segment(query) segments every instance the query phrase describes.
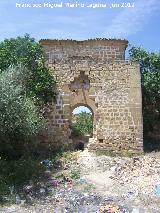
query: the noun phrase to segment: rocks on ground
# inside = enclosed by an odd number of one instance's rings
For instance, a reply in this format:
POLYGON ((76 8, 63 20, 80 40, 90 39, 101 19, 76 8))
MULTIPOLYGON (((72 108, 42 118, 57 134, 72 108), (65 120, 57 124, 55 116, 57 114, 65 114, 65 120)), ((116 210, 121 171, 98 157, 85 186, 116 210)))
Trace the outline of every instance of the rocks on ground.
POLYGON ((32 195, 32 186, 26 186, 26 192, 30 201, 30 206, 27 202, 22 202, 18 205, 13 205, 9 207, 4 207, 0 208, 0 212, 15 212, 19 213, 32 212, 44 212, 48 213, 53 212, 62 212, 75 213, 75 212, 104 213, 156 213, 160 212, 160 153, 153 153, 142 156, 132 158, 128 158, 103 156, 97 156, 86 151, 80 152, 78 159, 74 158, 74 162, 69 159, 58 162, 57 172, 53 177, 53 170, 52 172, 50 162, 46 161, 46 183, 40 183, 38 188, 37 188, 32 195), (35 191, 40 197, 34 195, 35 191), (63 170, 59 170, 61 166, 63 170))

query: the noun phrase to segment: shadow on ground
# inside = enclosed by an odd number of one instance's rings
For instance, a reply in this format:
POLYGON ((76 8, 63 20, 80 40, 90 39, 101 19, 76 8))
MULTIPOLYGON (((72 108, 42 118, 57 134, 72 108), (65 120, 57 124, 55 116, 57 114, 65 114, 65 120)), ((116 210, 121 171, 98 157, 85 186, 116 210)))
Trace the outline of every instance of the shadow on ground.
POLYGON ((155 151, 156 152, 160 151, 160 139, 155 138, 151 137, 147 136, 149 137, 144 137, 144 145, 143 143, 144 148, 144 152, 149 153, 155 151))

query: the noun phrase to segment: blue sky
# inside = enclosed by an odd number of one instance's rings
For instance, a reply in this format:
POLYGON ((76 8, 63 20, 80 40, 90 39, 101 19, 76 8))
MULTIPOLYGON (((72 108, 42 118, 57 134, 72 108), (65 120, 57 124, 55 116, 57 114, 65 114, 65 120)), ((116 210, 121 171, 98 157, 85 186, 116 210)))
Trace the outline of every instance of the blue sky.
POLYGON ((84 112, 91 113, 91 111, 89 110, 90 109, 84 106, 80 106, 78 107, 73 110, 73 114, 79 114, 80 112, 84 112))
POLYGON ((76 0, 78 1, 70 0, 54 0, 46 1, 48 0, 0 0, 0 38, 1 42, 5 38, 15 37, 27 33, 38 40, 42 38, 48 38, 52 39, 56 38, 63 39, 70 38, 80 40, 91 38, 103 37, 104 38, 122 38, 128 39, 131 44, 137 46, 141 46, 150 51, 155 51, 159 52, 160 48, 160 0, 129 0, 125 1, 115 0, 76 0), (127 2, 134 3, 134 8, 109 8, 114 3, 120 3, 123 2, 127 2), (54 3, 63 3, 63 8, 44 8, 44 3, 49 3, 53 4, 54 3), (84 8, 79 6, 74 8, 66 8, 64 4, 68 2, 71 3, 85 4, 84 8), (96 3, 106 4, 107 8, 94 8, 92 7, 88 8, 87 5, 96 3), (22 8, 16 7, 16 3, 21 4, 25 3, 31 4, 32 8, 22 8), (41 4, 42 8, 33 8, 33 3, 41 4))
MULTIPOLYGON (((80 40, 92 38, 116 38, 127 39, 131 45, 144 47, 146 50, 160 52, 160 0, 81 0, 73 1, 75 0, 49 0, 51 1, 43 0, 0 0, 0 41, 2 41, 6 38, 21 36, 27 33, 38 40, 46 38, 53 39, 75 39, 80 40), (130 2, 131 6, 134 2, 134 7, 128 8, 111 8, 112 4, 118 3, 122 6, 121 2, 130 2), (57 3, 61 4, 62 1, 62 8, 56 8, 44 7, 44 3, 52 4, 57 3), (75 3, 85 5, 85 7, 81 7, 67 8, 65 3, 68 2, 73 4, 75 3), (93 8, 94 3, 101 4, 106 4, 106 8, 93 8), (38 4, 42 6, 39 8, 33 8, 33 4, 38 4), (22 4, 30 4, 32 7, 22 7, 22 4), (16 7, 16 3, 21 6, 16 7), (86 7, 92 4, 92 7, 86 7)), ((81 111, 89 111, 84 107, 75 109, 74 113, 78 113, 81 111)))

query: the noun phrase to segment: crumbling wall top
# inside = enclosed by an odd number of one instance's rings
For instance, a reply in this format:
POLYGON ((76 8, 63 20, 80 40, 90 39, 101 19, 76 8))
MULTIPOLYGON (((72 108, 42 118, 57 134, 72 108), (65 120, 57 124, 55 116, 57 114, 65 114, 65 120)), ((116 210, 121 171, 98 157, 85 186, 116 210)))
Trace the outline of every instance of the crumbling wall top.
POLYGON ((117 39, 113 39, 101 38, 97 38, 96 39, 92 39, 84 40, 81 41, 79 40, 66 39, 66 40, 61 39, 63 40, 53 39, 41 39, 39 42, 40 44, 45 45, 85 45, 83 46, 87 45, 92 46, 96 45, 117 46, 115 45, 122 46, 120 45, 125 46, 126 49, 128 45, 128 41, 124 39, 125 40, 117 39))

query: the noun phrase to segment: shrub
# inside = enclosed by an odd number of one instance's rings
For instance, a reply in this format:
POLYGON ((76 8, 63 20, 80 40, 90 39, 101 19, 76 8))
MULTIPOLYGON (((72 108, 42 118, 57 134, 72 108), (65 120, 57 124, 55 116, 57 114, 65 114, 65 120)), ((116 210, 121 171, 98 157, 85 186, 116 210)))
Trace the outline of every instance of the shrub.
POLYGON ((76 122, 72 124, 72 128, 73 132, 74 135, 89 134, 91 135, 92 134, 93 124, 92 118, 92 114, 84 112, 82 112, 78 114, 76 118, 76 122))
POLYGON ((143 117, 144 117, 143 121, 144 125, 144 136, 147 136, 149 132, 152 132, 154 128, 157 124, 160 124, 160 83, 159 85, 160 79, 160 53, 155 53, 149 52, 142 48, 138 47, 132 47, 129 51, 129 59, 133 61, 138 61, 140 65, 142 89, 143 112, 143 117))
POLYGON ((25 82, 28 75, 28 70, 20 65, 16 67, 10 67, 4 72, 0 73, 0 154, 6 154, 11 155, 17 152, 23 148, 31 141, 31 137, 37 134, 40 129, 44 127, 44 122, 42 116, 38 113, 33 101, 33 99, 27 97, 26 94, 25 82))
POLYGON ((43 176, 44 168, 40 165, 39 161, 31 158, 21 158, 23 159, 16 160, 12 160, 0 159, 0 200, 2 201, 5 195, 6 197, 11 196, 12 193, 15 194, 21 192, 23 187, 25 184, 29 184, 30 180, 35 185, 37 182, 41 180, 43 176), (12 191, 11 189, 13 189, 13 193, 12 191))

